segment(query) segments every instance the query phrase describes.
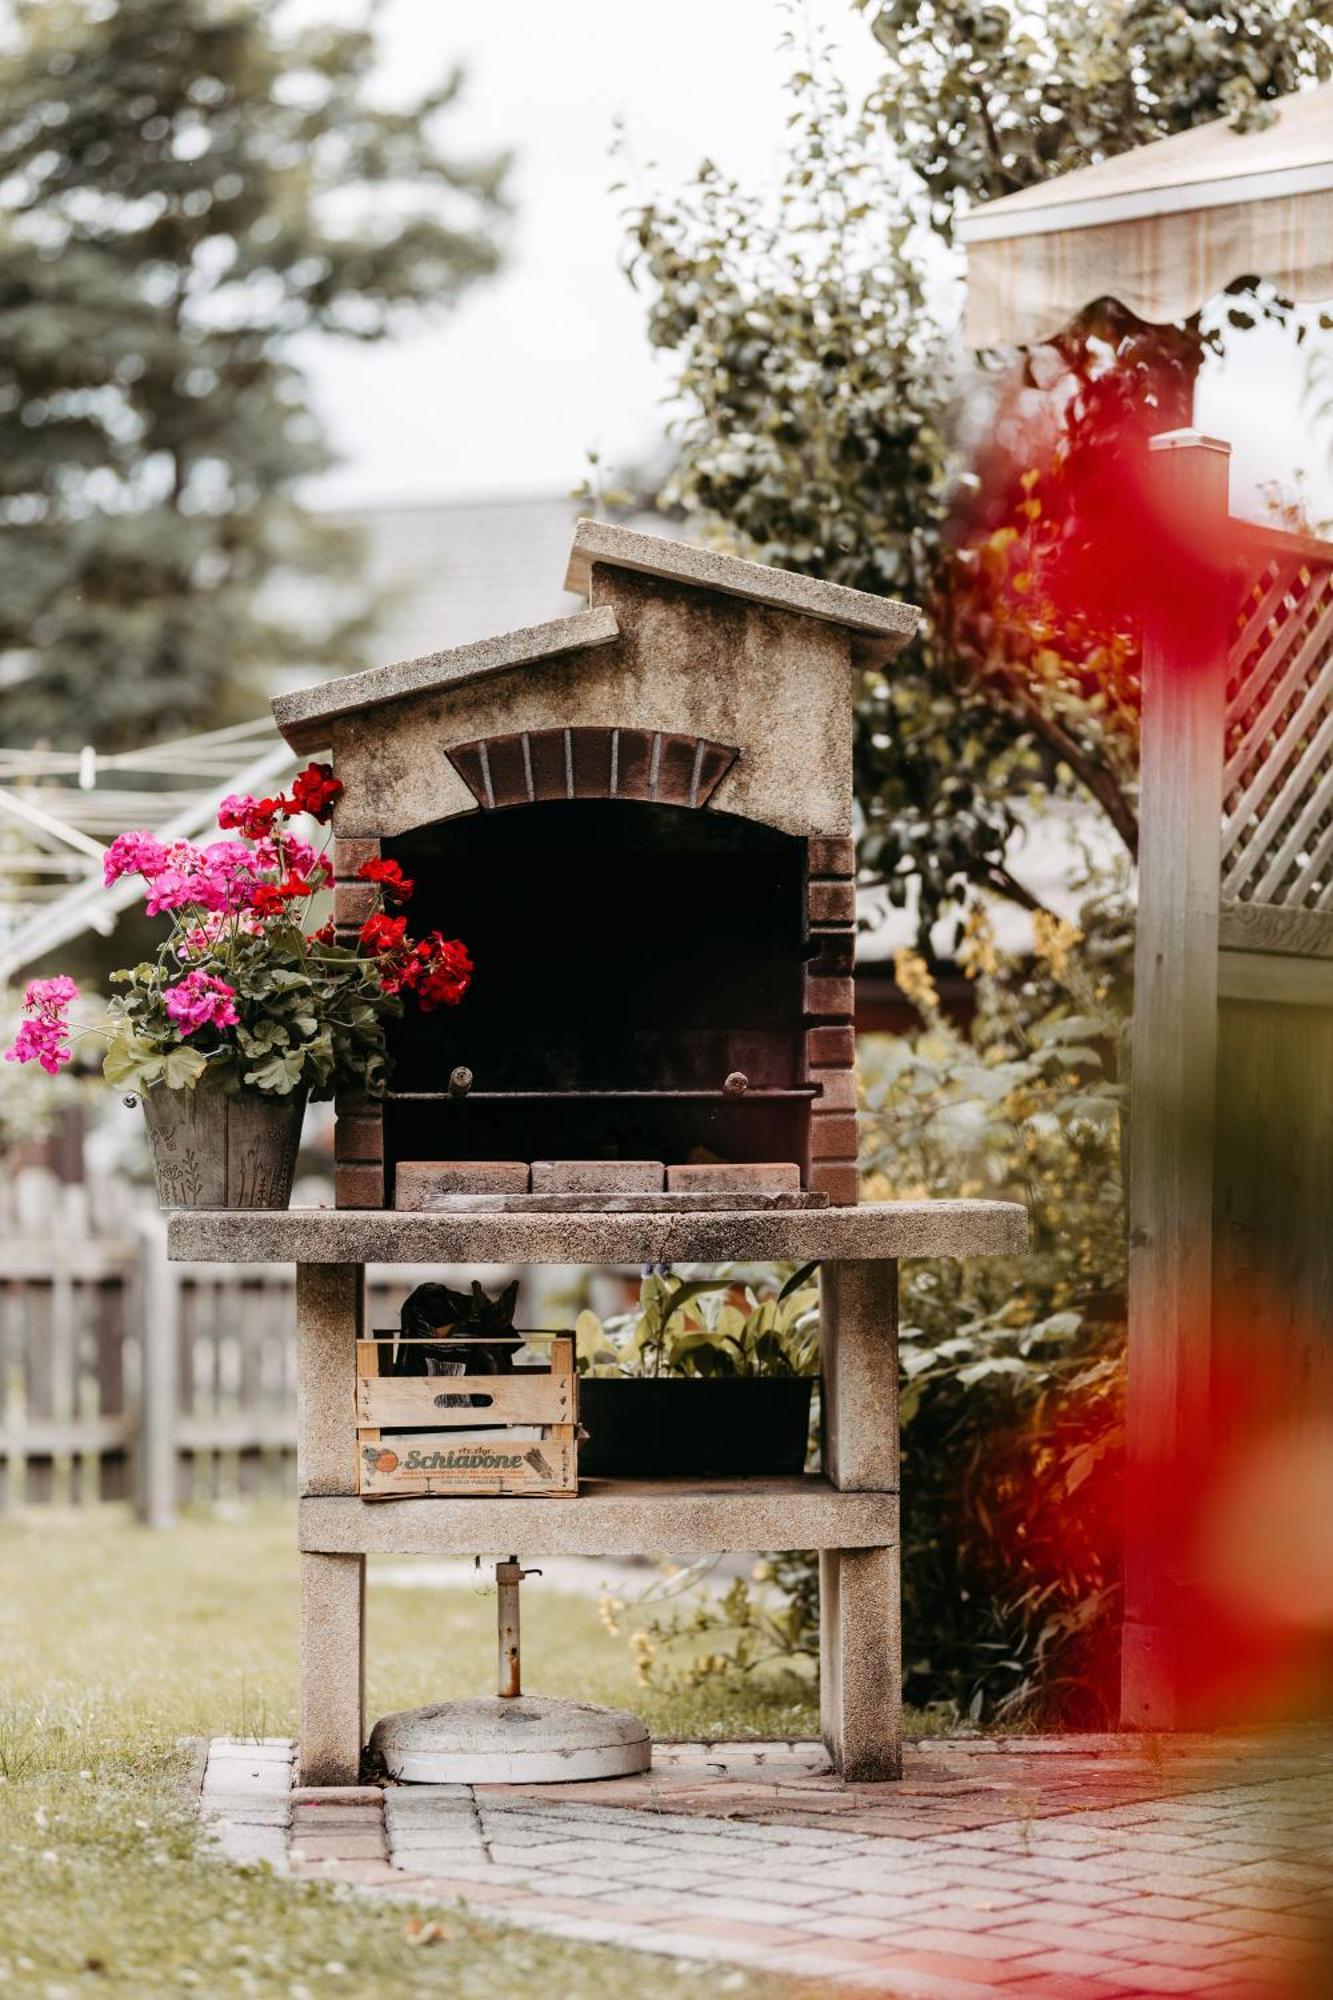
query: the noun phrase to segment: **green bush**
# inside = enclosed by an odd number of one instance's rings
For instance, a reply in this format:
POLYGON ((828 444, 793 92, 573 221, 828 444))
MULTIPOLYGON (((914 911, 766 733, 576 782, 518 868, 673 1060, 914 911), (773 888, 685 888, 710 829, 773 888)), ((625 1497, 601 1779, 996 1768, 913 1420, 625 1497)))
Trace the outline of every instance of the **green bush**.
MULTIPOLYGON (((904 1265, 901 1318, 905 1695, 956 1720, 1103 1726, 1114 1713, 1119 1610, 1124 1301, 1121 1087, 1115 1075, 1130 938, 1123 911, 1113 904, 1089 909, 1087 937, 1067 925, 1039 920, 1035 964, 1024 971, 1002 964, 982 916, 971 919, 960 953, 975 981, 976 1015, 967 1032, 943 1017, 928 967, 913 953, 899 954, 896 977, 922 1016, 916 1035, 862 1041, 863 1163, 867 1199, 986 1196, 1022 1199, 1031 1217, 1031 1251, 1020 1259, 922 1260, 904 1265)), ((812 1556, 774 1556, 715 1600, 658 1592, 635 1612, 634 1647, 641 1677, 663 1685, 688 1685, 779 1661, 807 1674, 818 1655, 818 1605, 812 1556)))

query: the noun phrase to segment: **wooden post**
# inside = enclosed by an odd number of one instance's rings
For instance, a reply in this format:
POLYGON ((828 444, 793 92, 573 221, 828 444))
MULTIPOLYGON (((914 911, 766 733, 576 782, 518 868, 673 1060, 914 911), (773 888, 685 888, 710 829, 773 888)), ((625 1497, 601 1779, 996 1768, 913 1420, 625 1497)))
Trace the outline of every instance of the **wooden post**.
MULTIPOLYGON (((1210 1345, 1214 1091, 1216 1086, 1219 879, 1226 667, 1232 605, 1221 588, 1181 589, 1174 603, 1164 597, 1145 614, 1141 740, 1140 843, 1130 1128, 1130 1205, 1126 1585, 1121 1707, 1126 1726, 1172 1729, 1181 1719, 1176 1625, 1182 1610, 1167 1521, 1150 1518, 1144 1497, 1173 1491, 1205 1433, 1210 1345)), ((1191 431, 1176 431, 1151 440, 1151 480, 1165 520, 1188 524, 1196 545, 1224 573, 1228 515, 1229 446, 1191 431)))
POLYGON ((137 1442, 136 1510, 140 1522, 160 1530, 174 1524, 177 1499, 177 1435, 179 1392, 177 1343, 178 1273, 167 1258, 165 1225, 154 1215, 142 1224, 138 1268, 140 1336, 140 1383, 137 1442))
MULTIPOLYGON (((301 1553, 300 1704, 300 1782, 305 1785, 345 1785, 357 1783, 365 1734, 365 1564, 362 1555, 301 1553)), ((296 1270, 298 1373, 297 1487, 301 1494, 356 1494, 356 1343, 363 1327, 364 1267, 358 1264, 301 1265, 296 1270)))
POLYGON ((883 1548, 822 1552, 820 1560, 821 1640, 821 1726, 828 1752, 845 1778, 865 1783, 901 1777, 900 1557, 898 1543, 898 1465, 897 1263, 884 1260, 826 1263, 821 1274, 823 1365, 822 1402, 824 1467, 828 1477, 839 1490, 883 1492, 890 1539, 883 1548))

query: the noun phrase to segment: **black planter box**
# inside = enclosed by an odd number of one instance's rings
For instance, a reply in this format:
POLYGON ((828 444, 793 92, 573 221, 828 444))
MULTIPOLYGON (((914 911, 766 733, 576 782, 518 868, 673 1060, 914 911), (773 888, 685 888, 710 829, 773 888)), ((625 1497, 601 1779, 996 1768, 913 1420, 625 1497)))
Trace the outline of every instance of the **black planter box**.
POLYGON ((579 1382, 579 1415, 588 1436, 579 1447, 579 1473, 591 1477, 655 1477, 800 1474, 804 1469, 813 1383, 811 1377, 642 1378, 585 1376, 579 1382))

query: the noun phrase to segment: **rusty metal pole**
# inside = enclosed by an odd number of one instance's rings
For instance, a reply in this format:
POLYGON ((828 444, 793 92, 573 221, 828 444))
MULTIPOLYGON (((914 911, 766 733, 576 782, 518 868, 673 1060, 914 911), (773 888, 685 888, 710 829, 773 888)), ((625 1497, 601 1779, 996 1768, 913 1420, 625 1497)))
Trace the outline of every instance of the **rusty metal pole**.
POLYGON ((517 1698, 521 1693, 521 1670, 519 1588, 524 1577, 535 1574, 541 1575, 541 1570, 524 1570, 515 1555, 496 1564, 498 1640, 498 1696, 503 1699, 517 1698))

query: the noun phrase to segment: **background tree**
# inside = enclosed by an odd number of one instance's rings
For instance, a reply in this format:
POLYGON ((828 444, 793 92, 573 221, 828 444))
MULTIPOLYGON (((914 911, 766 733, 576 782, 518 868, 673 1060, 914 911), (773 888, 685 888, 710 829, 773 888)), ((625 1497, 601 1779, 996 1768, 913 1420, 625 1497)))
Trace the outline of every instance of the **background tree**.
MULTIPOLYGON (((1029 590, 1034 554, 1069 541, 1093 463, 1101 477, 1144 433, 1179 421, 1206 341, 1221 342, 1221 325, 1150 329, 1107 300, 1015 372, 1001 357, 974 368, 945 329, 951 274, 931 232, 946 236, 959 209, 1226 112, 1255 123, 1270 98, 1333 73, 1333 33, 1327 0, 1001 0, 983 6, 967 0, 852 1, 870 15, 888 62, 866 106, 850 107, 828 52, 791 43, 795 68, 787 170, 773 202, 737 187, 709 161, 679 197, 642 202, 631 216, 630 273, 649 291, 649 337, 676 358, 678 464, 663 496, 700 530, 762 560, 917 599, 930 613, 919 639, 887 677, 868 675, 860 686, 857 788, 865 825, 859 854, 900 902, 917 888, 923 925, 979 884, 1031 902, 1004 862, 1014 803, 1029 784, 1092 795, 1131 851, 1135 840, 1136 648, 1132 629, 1065 618, 1029 590)), ((1234 327, 1290 310, 1250 279, 1227 309, 1234 327)))
POLYGON ((301 513, 295 485, 330 461, 293 349, 310 332, 377 341, 411 311, 446 306, 497 265, 505 159, 460 160, 441 148, 438 131, 461 89, 457 70, 398 109, 377 104, 367 89, 377 50, 370 25, 280 31, 275 0, 25 0, 0 55, 0 659, 8 653, 7 725, 11 739, 40 731, 65 740, 134 741, 222 718, 251 673, 284 658, 347 660, 348 630, 292 630, 262 589, 277 569, 347 577, 349 547, 301 513))

